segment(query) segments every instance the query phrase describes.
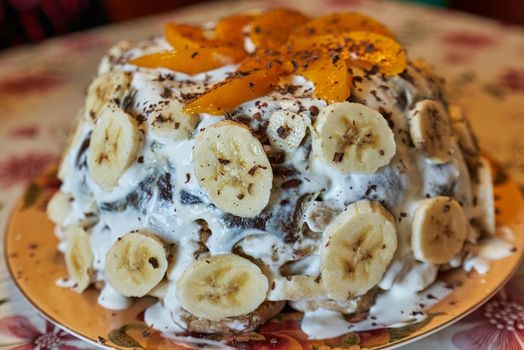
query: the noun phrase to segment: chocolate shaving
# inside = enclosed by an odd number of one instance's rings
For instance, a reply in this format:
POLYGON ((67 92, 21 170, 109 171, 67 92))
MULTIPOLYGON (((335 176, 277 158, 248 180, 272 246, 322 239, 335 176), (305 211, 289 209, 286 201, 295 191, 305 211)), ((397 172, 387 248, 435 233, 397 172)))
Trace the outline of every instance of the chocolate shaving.
POLYGON ((285 139, 289 136, 290 132, 290 128, 286 126, 280 126, 276 131, 279 137, 283 139, 285 139))
POLYGON ((271 164, 280 164, 284 163, 285 159, 285 153, 283 152, 276 152, 271 154, 270 155, 269 153, 268 158, 271 164))
POLYGON ((254 175, 256 171, 259 167, 259 165, 256 165, 252 167, 248 172, 248 173, 250 176, 254 176, 254 175))
POLYGON ((159 190, 159 195, 161 199, 168 201, 172 201, 172 191, 171 178, 171 174, 167 172, 160 176, 157 181, 157 185, 159 190))
POLYGON ((317 116, 319 113, 319 111, 318 107, 315 106, 311 106, 309 109, 309 113, 310 111, 311 116, 317 116))
POLYGON ((342 161, 344 156, 344 153, 339 152, 335 152, 333 158, 333 162, 337 162, 337 163, 342 161))
POLYGON ((151 266, 155 269, 157 269, 159 267, 159 263, 157 259, 154 257, 150 257, 148 260, 149 264, 151 264, 151 266))
POLYGON ((164 87, 164 89, 160 96, 163 98, 167 99, 172 97, 172 93, 171 89, 167 88, 169 87, 164 87))
POLYGON ((302 180, 298 179, 292 179, 287 181, 283 183, 282 182, 281 188, 284 189, 295 188, 299 186, 302 182, 302 180))

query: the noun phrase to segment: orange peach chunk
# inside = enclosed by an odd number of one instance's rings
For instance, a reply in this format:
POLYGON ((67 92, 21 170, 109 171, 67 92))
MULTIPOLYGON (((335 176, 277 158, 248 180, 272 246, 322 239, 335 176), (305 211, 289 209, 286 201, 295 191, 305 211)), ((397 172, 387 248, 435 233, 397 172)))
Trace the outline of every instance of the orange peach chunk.
POLYGON ((296 56, 301 53, 316 52, 325 52, 338 53, 344 59, 348 60, 348 65, 365 69, 369 69, 376 65, 380 72, 386 75, 395 75, 401 73, 406 67, 406 58, 404 50, 397 41, 388 37, 375 33, 358 31, 336 34, 324 34, 307 38, 303 37, 292 37, 286 46, 286 50, 292 53, 296 56))
POLYGON ((214 32, 215 37, 217 41, 225 43, 232 46, 244 47, 244 41, 243 28, 249 24, 253 20, 254 16, 252 15, 232 15, 223 18, 218 21, 215 27, 214 32))
POLYGON ((222 115, 232 110, 246 101, 248 101, 264 95, 270 92, 283 70, 282 65, 276 62, 272 62, 261 68, 258 68, 245 72, 240 71, 234 76, 214 86, 208 91, 191 102, 184 107, 184 111, 189 114, 204 113, 215 115, 222 115))
POLYGON ((165 51, 143 56, 130 61, 129 63, 142 67, 153 68, 159 68, 161 67, 188 74, 197 74, 238 62, 244 58, 244 53, 236 49, 223 47, 221 48, 209 48, 183 49, 175 51, 165 51))
POLYGON ((289 9, 279 8, 277 9, 269 10, 256 18, 251 22, 249 36, 256 48, 265 48, 277 50, 287 41, 289 36, 293 30, 307 22, 309 18, 300 12, 289 9))
POLYGON ((174 49, 194 49, 199 48, 203 46, 210 46, 210 40, 205 36, 204 32, 201 28, 183 24, 178 24, 170 23, 165 26, 165 30, 164 30, 166 39, 169 43, 174 49))
POLYGON ((351 77, 348 77, 348 69, 344 60, 337 55, 330 57, 325 54, 310 62, 298 72, 300 73, 313 82, 315 89, 315 97, 319 98, 331 103, 344 101, 349 97, 350 89, 351 77))
POLYGON ((328 34, 337 34, 342 32, 361 31, 367 31, 394 38, 391 32, 386 26, 374 19, 363 14, 352 12, 344 12, 342 13, 336 13, 318 17, 306 23, 294 31, 292 35, 305 36, 328 34))

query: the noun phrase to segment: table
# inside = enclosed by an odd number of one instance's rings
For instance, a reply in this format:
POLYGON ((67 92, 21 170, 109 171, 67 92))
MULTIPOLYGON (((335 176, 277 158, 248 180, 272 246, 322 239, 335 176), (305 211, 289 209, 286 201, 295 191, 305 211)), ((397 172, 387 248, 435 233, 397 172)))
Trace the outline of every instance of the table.
MULTIPOLYGON (((389 2, 365 0, 273 0, 257 1, 214 2, 121 24, 108 26, 47 41, 38 46, 18 48, 0 54, 0 230, 4 231, 11 209, 27 183, 47 165, 57 160, 71 122, 81 103, 87 86, 103 53, 115 42, 122 39, 138 40, 162 31, 162 25, 168 20, 194 22, 208 20, 234 11, 271 6, 295 6, 311 14, 341 10, 358 10, 378 18, 390 26, 408 50, 411 57, 420 56, 432 62, 447 79, 451 98, 463 106, 470 118, 483 148, 505 167, 524 188, 524 117, 524 29, 505 25, 494 21, 446 10, 389 2)), ((458 349, 462 350, 487 349, 484 344, 493 343, 493 349, 524 349, 524 267, 519 272, 496 298, 509 300, 504 304, 496 304, 498 299, 493 299, 482 308, 458 323, 403 349, 458 349), (505 325, 496 326, 497 320, 503 320, 505 325), (496 312, 489 312, 495 306, 496 312)), ((17 291, 9 277, 2 257, 0 265, 0 348, 9 347, 20 349, 86 349, 90 346, 69 336, 37 315, 17 291)))

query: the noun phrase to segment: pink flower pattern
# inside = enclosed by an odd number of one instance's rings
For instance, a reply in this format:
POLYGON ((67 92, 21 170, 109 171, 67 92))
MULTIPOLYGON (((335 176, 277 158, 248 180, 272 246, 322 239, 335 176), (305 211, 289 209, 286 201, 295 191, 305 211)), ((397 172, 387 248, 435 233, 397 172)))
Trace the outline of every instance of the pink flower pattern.
POLYGON ((39 131, 38 127, 34 125, 31 125, 27 126, 22 126, 12 130, 9 133, 9 137, 17 139, 28 138, 30 139, 38 135, 39 131))
POLYGON ((76 338, 45 320, 45 329, 42 333, 27 317, 18 315, 0 319, 0 334, 5 336, 17 338, 17 342, 11 342, 7 344, 7 340, 3 339, 4 344, 0 343, 0 347, 8 347, 13 350, 29 350, 33 349, 44 350, 81 350, 78 347, 68 344, 68 341, 74 341, 76 338))
POLYGON ((324 0, 324 4, 329 7, 334 8, 343 8, 358 7, 362 5, 366 2, 371 2, 368 0, 324 0))
POLYGON ((517 92, 524 92, 524 69, 507 68, 502 74, 500 78, 500 84, 504 87, 512 91, 517 92))
POLYGON ((494 45, 497 42, 495 38, 482 33, 471 32, 463 31, 458 31, 454 32, 450 32, 443 35, 441 39, 444 43, 455 47, 459 47, 467 49, 474 49, 483 48, 494 45))
POLYGON ((105 38, 89 33, 79 33, 81 34, 76 34, 63 40, 63 46, 66 50, 70 52, 79 54, 87 52, 94 49, 98 49, 105 46, 109 46, 112 44, 105 38))
POLYGON ((40 93, 60 85, 64 81, 63 77, 53 73, 45 72, 25 72, 21 73, 18 73, 0 80, 0 94, 18 95, 19 96, 26 95, 32 93, 40 93))
POLYGON ((452 52, 447 52, 444 57, 445 61, 454 64, 464 64, 470 61, 472 57, 469 53, 450 51, 452 52))
POLYGON ((14 185, 25 184, 32 180, 35 176, 39 174, 50 164, 57 161, 58 157, 54 154, 46 153, 31 152, 23 155, 16 155, 12 156, 6 160, 0 162, 0 185, 6 188, 14 185))
POLYGON ((476 323, 473 327, 462 331, 455 334, 452 339, 453 344, 460 350, 518 350, 524 348, 524 296, 521 291, 524 291, 524 276, 518 276, 509 282, 504 289, 482 307, 466 318, 465 321, 476 323))

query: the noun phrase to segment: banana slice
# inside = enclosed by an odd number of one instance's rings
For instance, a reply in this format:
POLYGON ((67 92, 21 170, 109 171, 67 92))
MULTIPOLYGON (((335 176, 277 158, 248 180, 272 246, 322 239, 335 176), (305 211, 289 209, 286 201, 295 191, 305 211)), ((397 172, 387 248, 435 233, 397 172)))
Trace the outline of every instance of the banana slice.
POLYGON ((48 216, 52 222, 58 225, 63 225, 66 219, 72 211, 72 204, 73 198, 71 194, 65 193, 61 191, 57 191, 51 198, 47 206, 47 210, 46 211, 48 216))
POLYGON ((289 300, 294 301, 315 299, 324 295, 325 293, 320 277, 316 277, 304 275, 296 275, 292 276, 275 278, 271 286, 271 290, 268 296, 268 300, 272 301, 289 300))
POLYGON ((140 231, 127 234, 117 240, 107 252, 104 269, 106 274, 107 280, 115 290, 128 297, 141 297, 147 294, 162 281, 167 270, 168 264, 165 246, 156 236, 144 231, 140 231))
POLYGON ((152 132, 158 136, 178 140, 189 139, 199 120, 198 116, 188 115, 182 111, 183 105, 176 100, 170 100, 169 103, 162 108, 155 109, 148 117, 150 127, 152 132))
POLYGON ((325 230, 322 244, 320 249, 321 259, 321 272, 323 286, 330 298, 340 301, 349 299, 366 293, 380 281, 393 257, 397 247, 397 235, 394 217, 377 202, 362 200, 351 204, 341 213, 333 221, 325 230))
POLYGON ((426 99, 416 103, 414 108, 410 110, 409 122, 410 126, 410 134, 415 147, 419 150, 432 162, 436 164, 442 164, 448 162, 451 158, 453 146, 452 135, 449 117, 441 104, 433 100, 426 99))
POLYGON ((197 259, 186 269, 177 282, 177 297, 183 308, 194 315, 205 319, 214 320, 244 315, 256 310, 265 300, 268 289, 268 280, 257 265, 242 257, 232 254, 225 254, 197 259))
POLYGON ((99 186, 105 190, 110 190, 116 185, 121 176, 135 158, 139 148, 140 140, 139 130, 134 119, 120 108, 115 105, 103 111, 93 130, 90 142, 88 158, 88 166, 90 174, 93 179, 99 186))
POLYGON ((196 140, 193 152, 194 167, 198 182, 207 193, 210 199, 219 209, 240 217, 252 217, 258 215, 268 203, 271 191, 273 175, 269 161, 259 140, 255 138, 244 124, 224 120, 209 127, 199 134, 196 140))
POLYGON ((345 102, 331 104, 320 112, 315 123, 316 137, 313 147, 320 156, 328 163, 344 173, 362 173, 367 174, 376 172, 381 167, 387 165, 395 154, 396 150, 394 135, 387 122, 380 113, 362 104, 345 102))
POLYGON ((484 157, 479 157, 477 171, 477 182, 474 189, 478 206, 480 211, 479 217, 479 221, 483 229, 490 234, 495 234, 496 224, 493 179, 491 166, 489 161, 484 157))
POLYGON ((478 143, 478 141, 472 130, 469 120, 465 117, 461 108, 455 105, 451 105, 449 108, 450 116, 452 124, 452 128, 458 140, 459 145, 463 151, 470 155, 476 156, 480 153, 480 149, 478 143))
POLYGON ((304 221, 313 232, 323 232, 325 229, 331 222, 338 213, 333 209, 318 201, 313 201, 307 208, 304 214, 304 221))
POLYGON ((467 234, 467 221, 463 210, 459 203, 450 197, 440 196, 423 200, 418 204, 415 210, 412 225, 412 231, 411 244, 415 258, 420 261, 437 264, 445 264, 461 251, 465 239, 467 234))
POLYGON ((84 126, 88 123, 82 118, 83 110, 82 108, 77 114, 75 118, 68 136, 66 141, 64 147, 58 168, 57 175, 58 178, 63 181, 68 177, 70 173, 70 169, 68 161, 68 157, 70 157, 72 149, 78 145, 82 141, 84 134, 84 126))
POLYGON ((167 294, 168 290, 169 282, 166 278, 157 285, 151 290, 149 291, 149 295, 159 299, 164 299, 167 294))
POLYGON ((132 78, 131 73, 113 70, 103 74, 95 78, 88 88, 85 103, 85 109, 86 119, 94 123, 96 122, 105 108, 110 104, 115 104, 119 105, 123 98, 128 92, 131 85, 132 78))
POLYGON ((66 267, 70 279, 76 283, 73 289, 79 292, 83 291, 92 283, 93 279, 94 271, 92 267, 93 263, 93 254, 91 248, 89 235, 81 226, 68 226, 64 231, 66 239, 66 246, 65 257, 66 267))
POLYGON ((271 144, 278 148, 287 152, 291 152, 299 146, 306 134, 307 126, 306 120, 299 114, 289 111, 280 110, 273 113, 270 118, 266 133, 271 144))

